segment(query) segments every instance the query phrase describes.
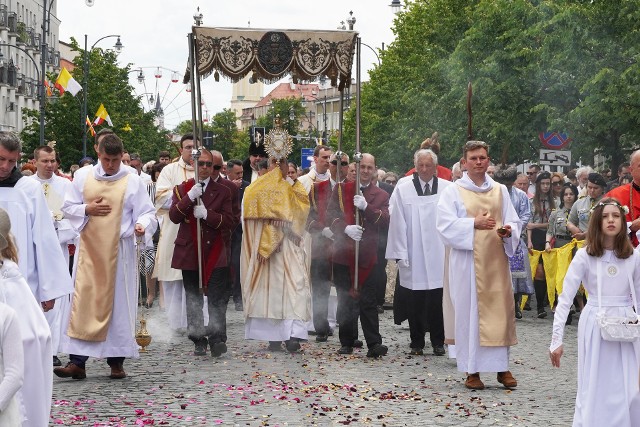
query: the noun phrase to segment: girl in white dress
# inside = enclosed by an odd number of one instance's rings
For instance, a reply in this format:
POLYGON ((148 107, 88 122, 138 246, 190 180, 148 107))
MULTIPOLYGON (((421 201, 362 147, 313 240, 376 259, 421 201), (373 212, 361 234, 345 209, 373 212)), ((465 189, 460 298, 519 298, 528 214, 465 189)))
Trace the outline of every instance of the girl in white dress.
POLYGON ((598 296, 598 271, 600 275, 601 299, 600 304, 608 317, 635 316, 632 306, 631 286, 635 286, 634 291, 640 297, 640 254, 634 251, 626 232, 625 209, 614 198, 604 198, 594 208, 588 227, 585 248, 579 249, 569 267, 555 313, 550 351, 551 364, 555 367, 560 367, 560 360, 563 353, 563 340, 564 326, 575 294, 582 282, 589 295, 589 300, 580 317, 578 329, 578 386, 573 423, 573 427, 602 426, 631 427, 629 412, 630 401, 638 391, 638 380, 640 357, 640 342, 603 341, 596 317, 599 309, 598 296))
POLYGON ((15 310, 5 304, 0 302, 0 426, 7 427, 18 427, 22 425, 22 418, 15 394, 22 387, 24 372, 23 347, 21 334, 17 316, 15 310))

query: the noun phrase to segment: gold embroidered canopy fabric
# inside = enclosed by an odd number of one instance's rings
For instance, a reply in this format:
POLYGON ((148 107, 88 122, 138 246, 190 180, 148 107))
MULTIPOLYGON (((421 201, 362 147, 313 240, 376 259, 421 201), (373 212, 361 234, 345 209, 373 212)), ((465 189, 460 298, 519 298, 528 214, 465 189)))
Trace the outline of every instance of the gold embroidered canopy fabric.
MULTIPOLYGON (((288 74, 292 75, 294 82, 312 80, 322 75, 328 76, 334 87, 339 83, 340 87, 350 82, 352 65, 357 33, 352 31, 271 30, 259 29, 192 27, 195 35, 196 57, 199 75, 203 78, 213 73, 218 72, 235 82, 250 74, 256 78, 268 83, 274 82, 288 74)), ((189 81, 190 73, 186 73, 185 83, 189 81)))

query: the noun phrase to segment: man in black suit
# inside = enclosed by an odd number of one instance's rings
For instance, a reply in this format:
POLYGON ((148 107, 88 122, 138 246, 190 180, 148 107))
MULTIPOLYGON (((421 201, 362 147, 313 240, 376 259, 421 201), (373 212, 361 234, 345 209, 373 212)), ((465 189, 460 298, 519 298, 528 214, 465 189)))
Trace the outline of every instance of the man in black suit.
MULTIPOLYGON (((233 300, 235 305, 235 311, 243 311, 241 282, 240 281, 240 260, 242 241, 242 223, 240 222, 233 231, 231 241, 231 272, 230 276, 233 300)), ((238 195, 240 206, 242 203, 245 188, 251 183, 243 179, 243 161, 236 159, 232 159, 227 162, 227 178, 235 184, 238 188, 238 195)))

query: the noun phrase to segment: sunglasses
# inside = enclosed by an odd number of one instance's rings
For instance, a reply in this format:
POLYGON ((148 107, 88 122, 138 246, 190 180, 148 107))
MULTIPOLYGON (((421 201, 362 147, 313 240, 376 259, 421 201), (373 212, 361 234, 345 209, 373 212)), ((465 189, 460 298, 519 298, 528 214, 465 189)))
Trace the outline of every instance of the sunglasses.
POLYGON ((386 180, 383 182, 390 184, 396 184, 397 181, 395 180, 386 180))
MULTIPOLYGON (((345 161, 342 161, 340 162, 341 166, 348 166, 349 163, 345 161)), ((337 160, 332 160, 330 163, 335 166, 339 163, 338 162, 337 160)))
POLYGON ((528 175, 533 175, 537 172, 533 172, 529 171, 525 173, 528 175))
POLYGON ((213 167, 214 170, 220 170, 222 167, 222 165, 213 165, 213 162, 209 161, 198 161, 197 163, 199 167, 213 167))
POLYGON ((557 182, 552 182, 552 185, 555 186, 562 186, 563 184, 563 182, 559 181, 555 181, 557 182))

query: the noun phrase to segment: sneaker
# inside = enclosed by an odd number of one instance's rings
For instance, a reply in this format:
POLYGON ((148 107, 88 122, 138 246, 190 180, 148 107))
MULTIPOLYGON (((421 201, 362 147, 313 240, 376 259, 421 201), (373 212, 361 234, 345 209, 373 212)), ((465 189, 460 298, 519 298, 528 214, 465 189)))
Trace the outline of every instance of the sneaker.
POLYGON ((227 352, 227 348, 226 343, 222 342, 217 342, 212 345, 212 347, 210 344, 212 358, 213 357, 217 358, 219 357, 223 354, 227 352))
POLYGON ((86 372, 84 367, 81 367, 71 362, 68 362, 65 367, 58 367, 53 370, 55 375, 62 378, 66 378, 70 377, 74 379, 86 379, 86 372))
POLYGON ((56 367, 62 366, 62 362, 60 360, 57 356, 53 356, 53 366, 56 367))
POLYGON ((343 346, 336 352, 339 354, 352 354, 353 352, 353 347, 347 346, 343 346))
POLYGON ((465 387, 469 389, 476 390, 483 390, 485 387, 482 381, 481 381, 479 373, 475 373, 473 374, 468 374, 465 383, 465 387))
POLYGON ((380 344, 376 344, 370 348, 369 349, 367 353, 367 357, 373 358, 377 358, 386 355, 388 350, 387 346, 380 344))
POLYGON ((123 379, 127 376, 123 368, 123 364, 116 364, 118 365, 114 365, 110 366, 111 370, 111 372, 109 376, 109 378, 114 379, 123 379))
POLYGON ((499 372, 497 375, 497 381, 501 383, 504 387, 509 388, 513 388, 517 387, 517 382, 509 370, 504 372, 499 372))
POLYGON ((442 345, 437 345, 433 346, 433 354, 437 356, 444 356, 446 352, 444 346, 442 345))

